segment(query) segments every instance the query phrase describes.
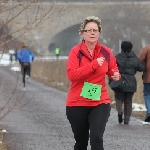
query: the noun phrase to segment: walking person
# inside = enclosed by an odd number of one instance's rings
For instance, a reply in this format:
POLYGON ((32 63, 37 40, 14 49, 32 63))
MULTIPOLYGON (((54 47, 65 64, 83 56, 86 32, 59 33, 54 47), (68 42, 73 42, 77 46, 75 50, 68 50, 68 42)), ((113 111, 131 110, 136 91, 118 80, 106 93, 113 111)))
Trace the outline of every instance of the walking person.
POLYGON ((23 90, 26 91, 25 84, 25 82, 26 76, 30 82, 30 74, 31 68, 31 64, 35 57, 33 53, 28 49, 27 48, 25 44, 23 42, 22 46, 22 50, 18 53, 17 57, 18 55, 18 59, 21 65, 21 69, 23 77, 23 90))
POLYGON ((15 57, 15 61, 17 61, 17 55, 18 51, 19 50, 15 49, 15 55, 14 53, 15 57))
POLYGON ((71 125, 72 131, 74 135, 75 141, 74 150, 87 150, 88 142, 90 136, 90 140, 91 150, 104 150, 103 143, 103 136, 105 129, 106 124, 110 115, 110 98, 107 91, 105 80, 105 75, 106 75, 113 80, 120 80, 120 74, 117 67, 116 60, 111 50, 107 47, 99 43, 98 39, 102 30, 101 25, 101 21, 98 17, 90 16, 85 19, 81 25, 79 30, 79 34, 82 38, 82 42, 72 48, 69 55, 67 62, 67 74, 68 78, 71 82, 71 86, 67 96, 66 103, 66 115, 71 125))
POLYGON ((143 88, 144 97, 145 105, 147 110, 146 113, 145 122, 150 122, 150 45, 145 46, 141 51, 140 56, 140 61, 145 63, 145 71, 144 69, 142 80, 143 78, 144 90, 143 88))
POLYGON ((13 57, 15 53, 14 49, 10 49, 9 52, 10 60, 11 64, 13 61, 13 57))
POLYGON ((132 100, 133 96, 137 89, 137 82, 135 77, 135 73, 136 75, 137 71, 142 72, 144 69, 144 63, 141 63, 140 60, 132 50, 133 45, 132 44, 130 41, 123 41, 121 44, 121 53, 120 53, 116 55, 116 59, 118 67, 123 79, 123 88, 120 87, 112 89, 114 90, 115 99, 116 103, 116 107, 118 114, 118 122, 121 123, 124 121, 124 124, 128 125, 130 120, 130 117, 132 113, 132 100), (124 114, 124 120, 123 118, 123 113, 124 114), (123 110, 123 106, 124 104, 124 108, 123 110))
POLYGON ((55 50, 56 59, 59 59, 60 52, 60 48, 57 47, 55 50))

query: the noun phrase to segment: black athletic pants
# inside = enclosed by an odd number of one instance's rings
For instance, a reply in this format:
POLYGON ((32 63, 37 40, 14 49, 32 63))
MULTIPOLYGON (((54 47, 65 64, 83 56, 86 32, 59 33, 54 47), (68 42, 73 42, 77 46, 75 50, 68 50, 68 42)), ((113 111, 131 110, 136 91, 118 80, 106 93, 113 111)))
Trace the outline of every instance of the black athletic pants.
POLYGON ((92 106, 88 107, 82 106, 66 107, 66 114, 69 121, 71 125, 75 140, 74 150, 87 150, 88 142, 90 136, 90 140, 91 150, 104 150, 103 145, 103 136, 105 129, 106 124, 110 115, 110 104, 103 104, 96 106, 92 106), (90 134, 89 132, 90 129, 90 134))
POLYGON ((22 69, 23 80, 23 84, 25 88, 25 75, 29 75, 30 78, 30 63, 22 63, 21 66, 22 66, 21 71, 22 69))

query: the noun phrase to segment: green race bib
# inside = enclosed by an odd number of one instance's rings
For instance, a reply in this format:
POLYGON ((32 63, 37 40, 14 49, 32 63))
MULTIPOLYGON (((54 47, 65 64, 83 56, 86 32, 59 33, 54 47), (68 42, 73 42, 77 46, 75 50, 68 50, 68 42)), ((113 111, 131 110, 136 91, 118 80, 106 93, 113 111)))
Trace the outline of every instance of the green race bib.
POLYGON ((80 95, 81 96, 85 98, 87 98, 91 100, 100 100, 101 93, 102 85, 94 84, 88 82, 84 82, 84 84, 81 92, 80 95))

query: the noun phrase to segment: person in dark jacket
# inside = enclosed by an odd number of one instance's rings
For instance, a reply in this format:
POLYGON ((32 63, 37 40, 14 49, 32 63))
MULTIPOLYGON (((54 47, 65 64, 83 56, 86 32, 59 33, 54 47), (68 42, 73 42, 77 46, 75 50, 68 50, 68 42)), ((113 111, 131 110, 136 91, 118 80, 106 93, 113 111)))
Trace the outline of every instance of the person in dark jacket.
POLYGON ((129 124, 130 118, 132 111, 132 100, 133 96, 137 89, 137 82, 135 76, 135 75, 137 71, 141 72, 144 71, 145 66, 143 62, 142 64, 139 59, 136 55, 132 49, 133 46, 131 42, 129 41, 123 41, 121 44, 121 53, 117 54, 116 57, 118 68, 122 76, 124 82, 123 87, 123 89, 118 88, 114 89, 115 98, 116 102, 116 108, 118 112, 118 122, 121 123, 123 122, 123 109, 122 107, 124 103, 124 124, 129 124))
POLYGON ((34 59, 35 57, 33 53, 28 49, 27 48, 25 44, 23 42, 22 47, 22 49, 19 53, 18 51, 17 57, 21 65, 21 71, 23 75, 23 90, 26 91, 25 86, 25 77, 27 77, 30 82, 30 77, 31 63, 34 59))

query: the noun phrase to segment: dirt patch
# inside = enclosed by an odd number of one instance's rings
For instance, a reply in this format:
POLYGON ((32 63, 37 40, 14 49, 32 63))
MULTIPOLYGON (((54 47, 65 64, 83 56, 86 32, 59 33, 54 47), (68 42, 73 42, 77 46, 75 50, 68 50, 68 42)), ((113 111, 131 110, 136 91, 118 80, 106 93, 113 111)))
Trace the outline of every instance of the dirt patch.
POLYGON ((66 60, 57 60, 55 61, 35 61, 32 63, 32 67, 31 76, 37 80, 51 86, 62 90, 67 92, 69 88, 70 84, 70 82, 67 77, 66 72, 66 60))

